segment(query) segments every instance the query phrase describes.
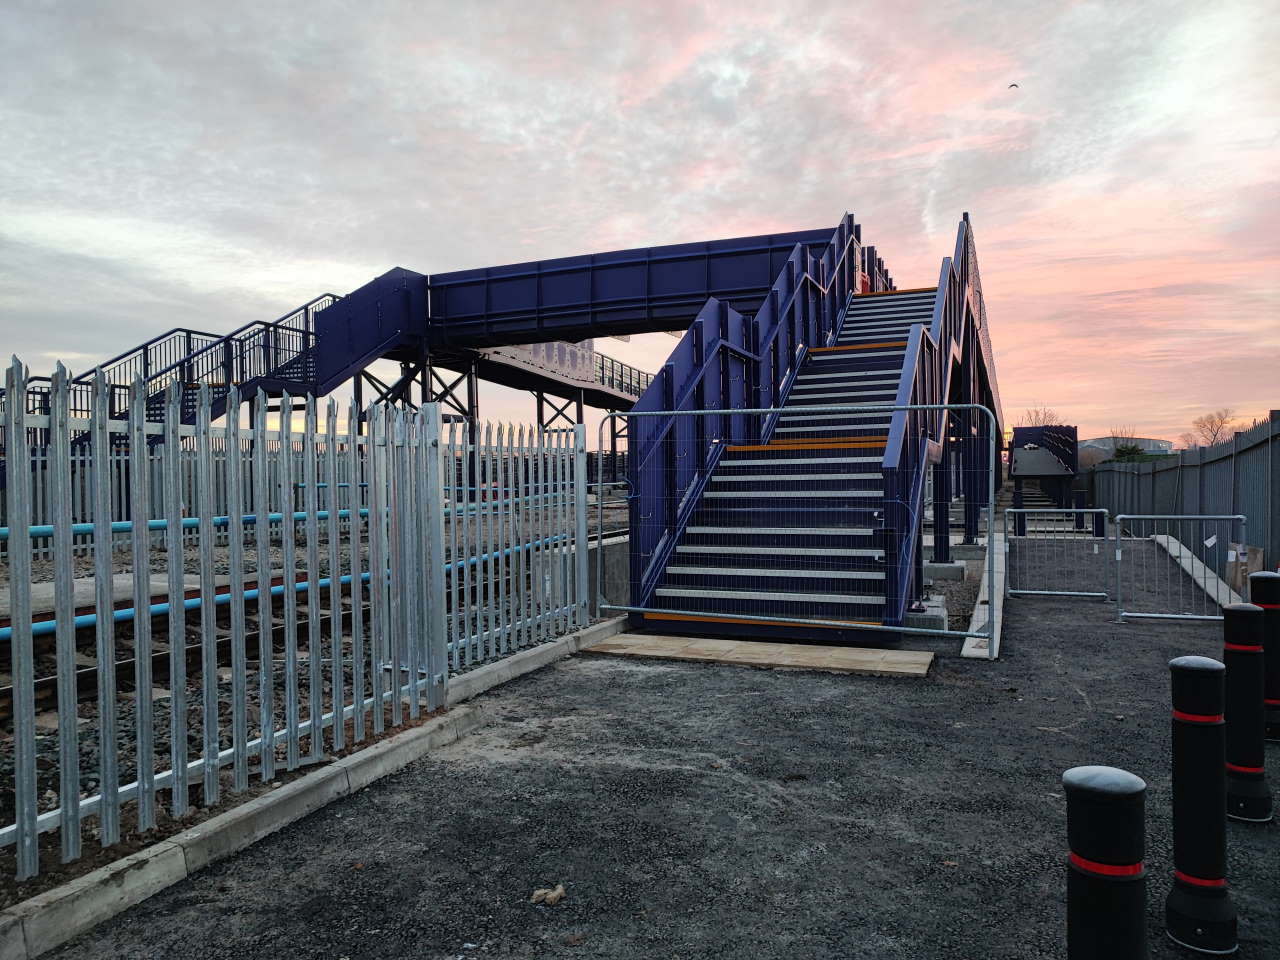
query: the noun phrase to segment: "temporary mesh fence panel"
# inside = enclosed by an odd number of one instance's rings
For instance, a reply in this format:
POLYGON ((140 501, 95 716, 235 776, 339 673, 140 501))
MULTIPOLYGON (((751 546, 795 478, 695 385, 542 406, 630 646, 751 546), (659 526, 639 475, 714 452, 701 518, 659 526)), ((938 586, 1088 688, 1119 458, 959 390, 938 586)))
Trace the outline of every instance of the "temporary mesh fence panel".
POLYGON ((1103 509, 1013 508, 1004 512, 1004 531, 1006 550, 1006 591, 1009 596, 1036 595, 1106 598, 1111 585, 1110 568, 1111 549, 1107 537, 1107 514, 1103 509))
POLYGON ((588 623, 585 428, 544 432, 531 427, 441 425, 439 407, 348 409, 284 395, 276 412, 259 393, 250 423, 235 416, 212 422, 211 392, 202 385, 192 407, 177 382, 168 389, 163 410, 147 410, 145 386, 136 381, 124 403, 108 403, 114 387, 100 377, 75 415, 66 371, 58 368, 42 413, 6 399, 25 396, 26 370, 17 362, 7 371, 4 407, 6 546, 0 588, 9 601, 8 623, 0 623, 0 670, 12 678, 0 694, 0 766, 14 772, 0 793, 0 846, 13 847, 19 879, 33 877, 49 852, 40 835, 56 832, 63 862, 79 858, 86 835, 105 847, 156 824, 161 806, 177 817, 367 740, 444 705, 448 676, 588 623), (48 491, 40 515, 33 510, 32 492, 39 483, 48 491))
POLYGON ((1137 516, 1121 515, 1114 517, 1115 598, 1120 619, 1127 617, 1200 620, 1222 620, 1221 606, 1240 601, 1245 587, 1242 574, 1235 588, 1217 574, 1221 569, 1231 576, 1237 561, 1239 545, 1246 540, 1246 520, 1244 516, 1145 515, 1137 516))

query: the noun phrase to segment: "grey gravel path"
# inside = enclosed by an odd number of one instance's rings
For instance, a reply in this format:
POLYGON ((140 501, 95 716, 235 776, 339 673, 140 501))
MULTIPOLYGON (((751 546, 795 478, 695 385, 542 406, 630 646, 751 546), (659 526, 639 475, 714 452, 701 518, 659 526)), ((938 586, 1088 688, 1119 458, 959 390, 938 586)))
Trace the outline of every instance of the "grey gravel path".
MULTIPOLYGON (((1122 765, 1148 779, 1149 918, 1153 958, 1180 956, 1163 938, 1159 919, 1170 882, 1167 659, 1182 653, 1215 654, 1221 643, 1216 625, 1113 624, 1109 606, 1095 601, 1030 598, 1009 602, 1002 660, 995 664, 943 658, 926 679, 865 678, 580 656, 500 688, 485 699, 498 718, 491 726, 134 908, 53 955, 59 958, 485 958, 489 957, 1020 958, 1064 957, 1065 824, 1059 774, 1072 765, 1095 762, 1122 765), (561 883, 568 896, 554 907, 529 903, 531 891, 561 883)), ((1231 877, 1241 916, 1242 958, 1274 957, 1280 937, 1280 833, 1276 827, 1230 826, 1231 877)))

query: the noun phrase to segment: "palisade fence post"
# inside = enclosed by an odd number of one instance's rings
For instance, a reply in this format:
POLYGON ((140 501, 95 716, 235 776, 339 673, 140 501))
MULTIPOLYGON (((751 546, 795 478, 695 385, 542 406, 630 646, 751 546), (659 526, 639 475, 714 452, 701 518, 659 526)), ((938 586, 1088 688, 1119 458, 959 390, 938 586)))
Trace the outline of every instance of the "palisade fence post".
POLYGON ((224 447, 226 456, 225 461, 229 595, 231 692, 232 704, 233 792, 242 792, 248 788, 248 706, 246 638, 245 616, 246 612, 244 554, 245 499, 243 485, 243 455, 241 441, 239 388, 230 383, 225 408, 226 434, 224 447))
POLYGON ((184 816, 188 810, 189 794, 187 727, 187 699, 185 586, 184 577, 185 536, 183 527, 181 414, 182 384, 173 379, 166 390, 162 457, 166 531, 165 541, 168 603, 167 636, 171 638, 169 680, 170 692, 170 744, 172 779, 171 804, 174 818, 184 816))
POLYGON ((67 369, 59 361, 52 380, 50 439, 51 518, 54 526, 53 549, 55 600, 59 736, 59 805, 61 813, 60 833, 62 861, 66 863, 81 856, 81 842, 78 696, 76 682, 73 565, 73 495, 71 487, 70 392, 67 369))
MULTIPOLYGON (((589 566, 586 428, 584 424, 576 424, 574 430, 574 469, 575 555, 576 605, 575 622, 580 629, 589 624, 589 566)), ((597 496, 601 496, 603 488, 597 485, 597 496)), ((603 550, 603 541, 597 545, 597 550, 603 550)))
POLYGON ((138 829, 145 832, 155 826, 154 714, 152 676, 152 624, 148 609, 151 602, 149 520, 151 516, 150 490, 147 479, 150 447, 146 432, 146 384, 136 378, 130 386, 129 407, 129 461, 133 481, 130 485, 132 576, 132 600, 134 608, 135 715, 138 829))
POLYGON ((35 747, 34 673, 30 586, 31 580, 30 494, 31 478, 31 456, 26 434, 25 413, 27 371, 15 355, 6 374, 4 409, 7 467, 7 521, 10 529, 9 546, 11 609, 12 710, 14 727, 14 791, 18 881, 35 877, 39 868, 37 813, 37 779, 35 747))
POLYGON ((386 545, 386 462, 385 458, 386 436, 386 407, 381 405, 370 406, 368 414, 367 455, 366 465, 369 488, 369 564, 370 623, 368 647, 372 706, 372 731, 375 736, 383 733, 385 725, 383 660, 385 647, 387 611, 388 552, 386 545))
POLYGON ((420 408, 422 444, 422 484, 420 501, 425 512, 426 541, 423 560, 427 571, 427 591, 423 628, 425 633, 426 667, 428 676, 427 705, 429 711, 440 709, 447 703, 448 665, 448 628, 446 604, 444 528, 443 517, 445 508, 444 455, 441 408, 439 403, 428 403, 420 408))
MULTIPOLYGON (((345 745, 345 702, 344 679, 342 583, 340 547, 340 471, 338 467, 337 402, 330 396, 326 408, 325 461, 324 477, 328 494, 326 533, 328 544, 327 552, 329 580, 328 603, 330 615, 330 704, 333 715, 332 742, 334 752, 341 751, 345 745)), ((353 577, 356 564, 352 562, 353 577)))
POLYGON ((213 502, 214 464, 211 440, 211 397, 208 383, 201 381, 198 386, 196 420, 196 467, 199 573, 202 713, 203 801, 205 806, 215 805, 220 799, 219 765, 220 739, 219 733, 220 703, 218 684, 217 626, 215 600, 213 502))
POLYGON ((307 614, 307 685, 308 689, 309 755, 312 760, 320 760, 324 754, 322 714, 323 710, 322 671, 323 647, 320 617, 319 491, 317 436, 318 430, 316 397, 309 393, 305 398, 303 450, 303 509, 305 513, 304 527, 306 540, 306 583, 305 602, 307 614))
MULTIPOLYGON (((274 643, 274 623, 271 588, 271 485, 268 456, 267 397, 260 387, 252 405, 253 417, 253 498, 255 513, 255 539, 257 591, 260 743, 259 760, 262 780, 269 783, 274 777, 275 762, 274 643)), ((284 447, 277 446, 278 455, 284 447)))
POLYGON ((119 839, 118 762, 113 579, 111 516, 111 457, 109 405, 109 386, 100 368, 93 379, 90 429, 93 458, 92 481, 93 485, 94 561, 96 625, 97 690, 99 705, 99 787, 101 800, 99 810, 100 838, 103 847, 114 845, 119 839))

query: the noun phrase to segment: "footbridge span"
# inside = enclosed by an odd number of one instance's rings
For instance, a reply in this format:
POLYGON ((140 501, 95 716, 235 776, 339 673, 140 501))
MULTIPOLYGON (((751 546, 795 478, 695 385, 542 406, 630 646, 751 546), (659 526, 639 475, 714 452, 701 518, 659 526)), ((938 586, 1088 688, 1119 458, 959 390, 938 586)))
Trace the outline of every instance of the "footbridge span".
MULTIPOLYGON (((981 485, 999 461, 983 444, 1002 435, 999 398, 972 232, 967 213, 935 286, 899 290, 875 247, 863 242, 862 229, 848 213, 832 228, 620 251, 438 274, 394 268, 345 296, 323 294, 274 322, 254 322, 225 335, 175 328, 121 354, 73 380, 71 416, 86 416, 95 377, 114 385, 109 416, 125 417, 130 383, 146 383, 148 417, 162 419, 168 390, 179 388, 184 422, 196 419, 201 390, 211 393, 215 419, 263 394, 279 400, 325 395, 349 384, 360 404, 440 402, 453 417, 476 424, 480 379, 532 392, 538 397, 539 425, 582 422, 584 405, 629 414, 612 418, 611 444, 628 437, 631 550, 631 615, 665 629, 856 638, 866 625, 897 626, 921 595, 926 516, 932 512, 934 557, 948 557, 955 495, 964 494, 963 536, 972 541, 978 534, 978 509, 991 498, 981 485), (594 350, 595 339, 682 329, 681 339, 656 377, 594 350), (400 375, 387 382, 369 371, 371 363, 398 362, 400 375)), ((48 412, 48 384, 31 378, 28 409, 48 412)))

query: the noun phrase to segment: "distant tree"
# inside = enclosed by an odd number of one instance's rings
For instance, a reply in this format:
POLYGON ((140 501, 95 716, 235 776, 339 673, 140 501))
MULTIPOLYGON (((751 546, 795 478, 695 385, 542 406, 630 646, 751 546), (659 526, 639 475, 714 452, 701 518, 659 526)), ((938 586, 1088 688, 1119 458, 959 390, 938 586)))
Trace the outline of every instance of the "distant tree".
POLYGON ((1119 440, 1132 440, 1136 438, 1136 428, 1131 425, 1124 425, 1120 426, 1112 426, 1110 435, 1119 440))
POLYGON ((1017 425, 1027 427, 1057 425, 1062 423, 1062 419, 1056 410, 1042 405, 1026 409, 1020 417, 1017 425))
POLYGON ((1144 457, 1145 452, 1141 446, 1131 443, 1121 443, 1116 446, 1112 459, 1119 462, 1125 462, 1139 460, 1144 457))
POLYGON ((1196 418, 1193 422, 1193 430, 1202 445, 1209 446, 1225 441, 1229 435, 1231 425, 1236 418, 1235 411, 1231 408, 1223 408, 1196 418))
POLYGON ((1197 447, 1199 443, 1196 435, 1189 431, 1181 433, 1178 439, 1179 445, 1185 449, 1189 449, 1197 447))
POLYGON ((1095 447, 1090 447, 1080 450, 1078 456, 1078 463, 1081 468, 1088 469, 1109 458, 1107 452, 1095 447))

